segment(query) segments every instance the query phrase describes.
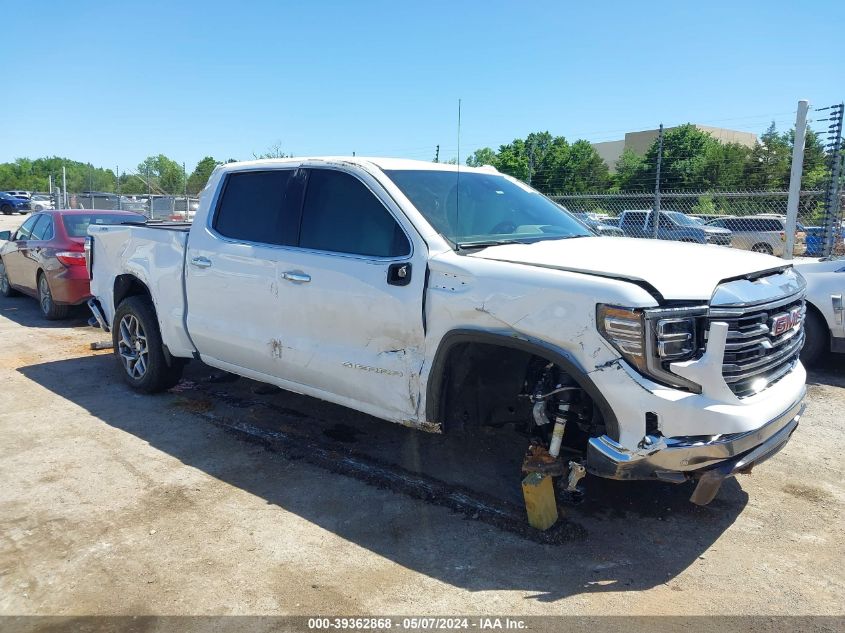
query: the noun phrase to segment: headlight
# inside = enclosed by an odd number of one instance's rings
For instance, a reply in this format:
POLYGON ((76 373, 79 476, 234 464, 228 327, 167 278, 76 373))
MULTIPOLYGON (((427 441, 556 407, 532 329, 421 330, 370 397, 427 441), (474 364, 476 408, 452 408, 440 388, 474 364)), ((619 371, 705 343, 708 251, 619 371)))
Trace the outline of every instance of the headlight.
POLYGON ((597 323, 599 331, 620 353, 629 362, 642 372, 646 372, 645 357, 645 343, 643 321, 643 313, 634 309, 617 307, 599 304, 597 308, 597 323))
POLYGON ((701 391, 701 386, 671 372, 670 363, 692 359, 703 353, 707 306, 694 306, 675 308, 639 309, 598 304, 597 309, 597 325, 600 333, 619 351, 623 358, 640 372, 660 383, 697 392, 701 391))

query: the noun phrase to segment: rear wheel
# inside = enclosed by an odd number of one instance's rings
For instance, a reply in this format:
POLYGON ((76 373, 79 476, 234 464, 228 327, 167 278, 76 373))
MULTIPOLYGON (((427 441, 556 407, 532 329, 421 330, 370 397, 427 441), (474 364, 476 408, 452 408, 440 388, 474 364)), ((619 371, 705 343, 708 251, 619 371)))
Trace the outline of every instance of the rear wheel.
POLYGON ((42 313, 47 320, 59 320, 67 318, 69 311, 69 306, 56 304, 53 298, 46 275, 41 273, 38 278, 38 292, 39 302, 42 313))
POLYGON ((0 212, 1 212, 5 215, 11 215, 13 211, 13 209, 11 205, 5 204, 1 206, 0 207, 0 212))
POLYGON ((829 331, 824 320, 814 309, 812 310, 808 307, 804 322, 805 334, 805 342, 802 350, 800 354, 801 361, 806 365, 811 366, 817 364, 827 352, 830 344, 829 331))
POLYGON ((11 287, 6 271, 4 263, 0 259, 0 295, 7 297, 12 297, 18 295, 19 293, 11 287))
POLYGON ((772 255, 773 251, 772 247, 769 244, 762 243, 756 244, 752 246, 751 251, 761 253, 772 255))
POLYGON ((114 352, 120 364, 124 381, 135 390, 146 393, 154 393, 163 391, 175 385, 181 377, 184 364, 184 360, 171 357, 165 351, 153 305, 149 297, 138 295, 126 298, 119 306, 115 315, 112 333, 113 337, 114 352))

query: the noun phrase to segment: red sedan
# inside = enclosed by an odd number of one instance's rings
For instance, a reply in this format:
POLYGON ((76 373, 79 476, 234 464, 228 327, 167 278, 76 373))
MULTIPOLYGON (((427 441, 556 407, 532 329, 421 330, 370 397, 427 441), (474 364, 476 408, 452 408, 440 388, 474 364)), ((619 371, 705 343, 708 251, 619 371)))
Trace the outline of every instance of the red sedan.
POLYGON ((31 215, 16 232, 0 231, 0 243, 0 294, 9 297, 19 292, 38 298, 44 316, 50 320, 66 318, 71 306, 83 303, 91 296, 84 252, 84 244, 89 224, 107 224, 144 223, 147 219, 142 215, 130 212, 89 210, 50 210, 31 215))

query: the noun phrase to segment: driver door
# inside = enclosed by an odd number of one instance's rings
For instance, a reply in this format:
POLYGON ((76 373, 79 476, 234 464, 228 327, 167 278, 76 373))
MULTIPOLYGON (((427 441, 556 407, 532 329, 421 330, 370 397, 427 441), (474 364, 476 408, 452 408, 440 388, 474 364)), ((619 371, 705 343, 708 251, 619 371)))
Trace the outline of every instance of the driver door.
POLYGON ((26 278, 28 247, 33 228, 40 218, 40 213, 28 218, 24 223, 14 234, 4 250, 2 258, 10 285, 32 292, 34 291, 34 279, 30 284, 26 278))

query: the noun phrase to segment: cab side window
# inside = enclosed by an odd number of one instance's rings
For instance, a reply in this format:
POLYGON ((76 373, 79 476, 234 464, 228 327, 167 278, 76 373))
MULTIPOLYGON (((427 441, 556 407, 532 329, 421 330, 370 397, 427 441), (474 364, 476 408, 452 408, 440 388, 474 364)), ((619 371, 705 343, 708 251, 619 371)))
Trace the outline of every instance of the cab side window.
POLYGON ((328 169, 313 169, 309 171, 302 214, 299 242, 300 247, 316 250, 375 257, 399 257, 410 254, 410 243, 398 223, 381 202, 362 182, 350 174, 328 169))
POLYGON ((277 169, 264 171, 234 172, 227 176, 213 222, 213 228, 224 237, 243 241, 278 245, 294 243, 296 235, 290 235, 284 228, 289 225, 290 212, 297 212, 287 200, 286 193, 293 169, 277 169))

